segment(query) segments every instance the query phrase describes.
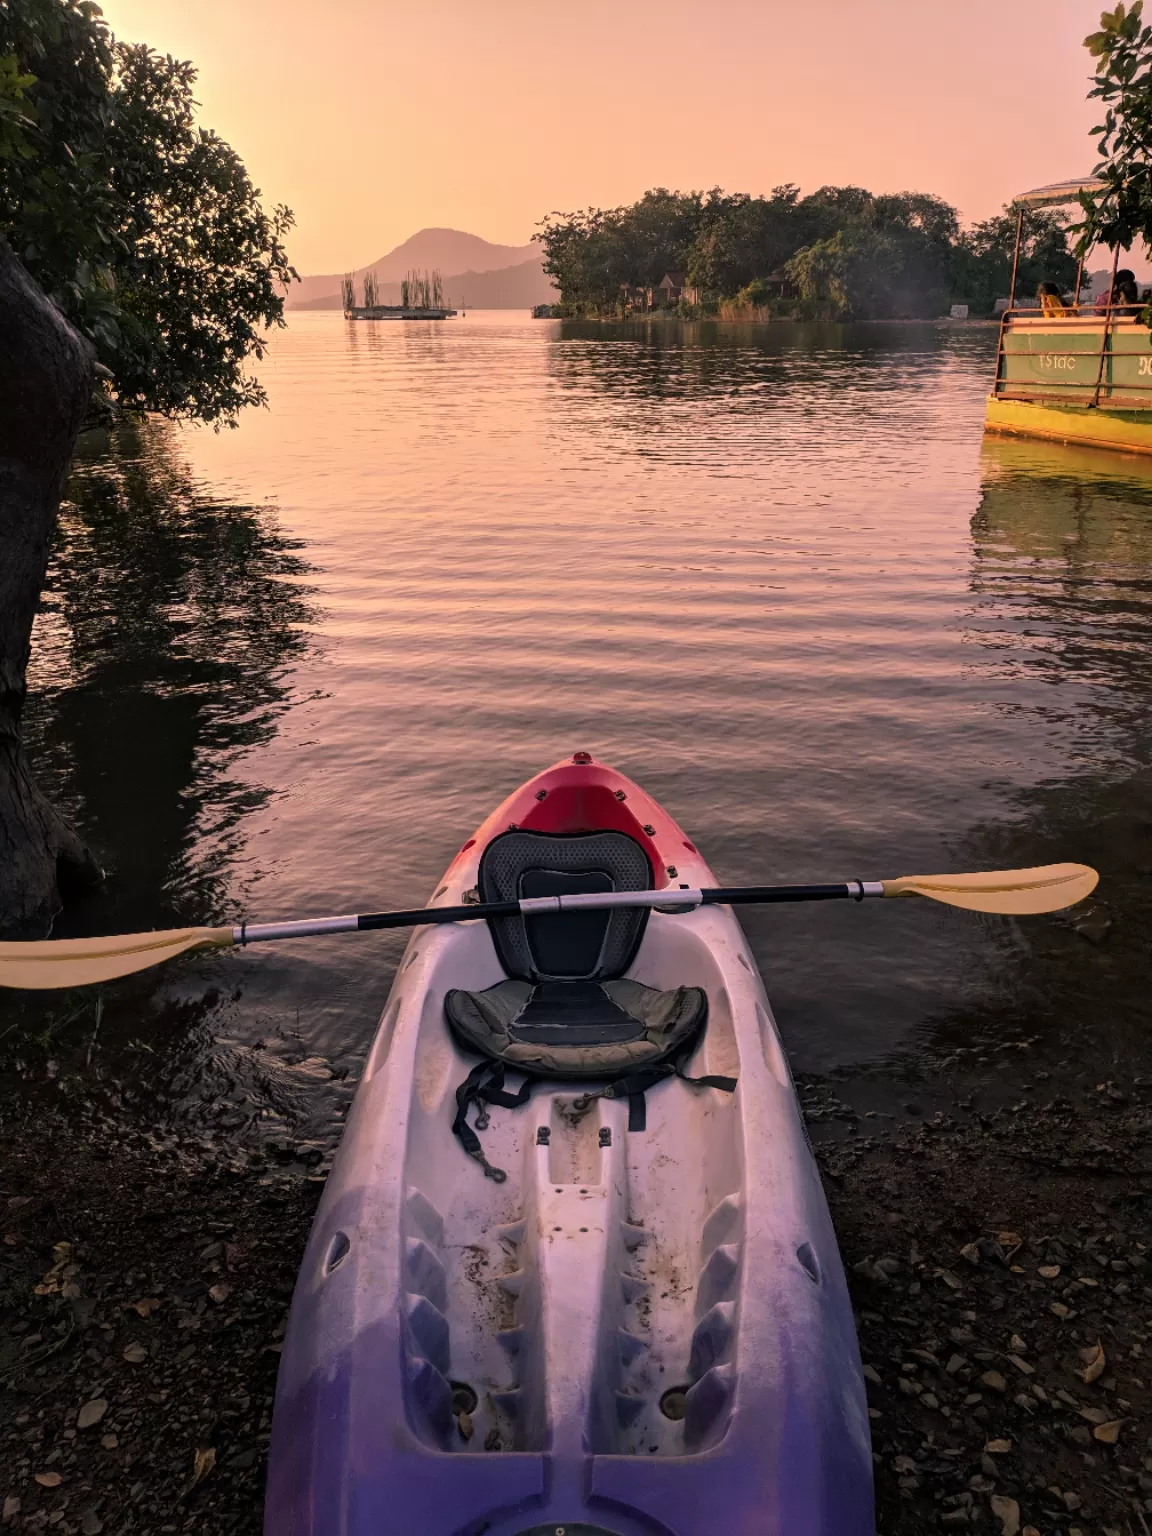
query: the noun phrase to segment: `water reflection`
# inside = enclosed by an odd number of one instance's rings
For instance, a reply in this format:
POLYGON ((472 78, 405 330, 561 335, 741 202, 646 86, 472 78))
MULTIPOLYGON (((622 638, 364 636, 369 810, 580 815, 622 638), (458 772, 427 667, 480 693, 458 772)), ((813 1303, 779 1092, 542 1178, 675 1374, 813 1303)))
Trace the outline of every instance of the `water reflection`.
MULTIPOLYGON (((950 379, 987 377, 989 338, 986 331, 952 332, 930 325, 857 326, 818 324, 762 326, 700 322, 601 325, 565 320, 548 355, 550 376, 573 398, 565 406, 576 431, 601 439, 609 422, 621 435, 621 447, 640 458, 700 467, 727 478, 763 478, 767 468, 793 490, 793 468, 819 462, 831 471, 860 465, 860 432, 877 432, 873 450, 916 457, 904 417, 910 395, 918 396, 919 420, 910 425, 917 436, 936 435, 942 426, 937 412, 951 398, 950 379), (888 443, 897 420, 901 429, 901 447, 888 443), (766 455, 778 456, 779 463, 765 464, 766 455)), ((808 476, 807 494, 820 495, 827 485, 808 476)))
POLYGON ((956 1044, 974 1027, 985 1042, 1011 1031, 1041 1035, 1064 1051, 1091 1055, 1105 1077, 1108 1062, 1146 1045, 1151 1010, 1146 983, 1147 934, 1152 915, 1152 753, 1152 657, 1146 642, 1152 610, 1152 462, 1060 445, 989 439, 982 453, 983 497, 973 521, 971 637, 979 647, 990 700, 1038 731, 1058 729, 1068 745, 1062 774, 1014 793, 1014 818, 997 817, 975 827, 962 846, 963 858, 974 866, 1026 864, 1073 858, 1094 864, 1102 876, 1096 898, 1072 912, 1022 924, 1000 986, 977 1016, 968 1008, 942 1025, 941 1043, 956 1044))
POLYGON ((242 759, 270 739, 292 698, 291 668, 309 643, 307 627, 314 619, 299 542, 283 535, 269 510, 221 501, 194 481, 170 429, 154 424, 89 435, 82 443, 62 516, 34 646, 28 740, 46 789, 69 807, 109 873, 108 888, 63 921, 86 928, 98 906, 100 926, 214 921, 235 908, 238 891, 230 882, 243 846, 242 817, 266 801, 269 790, 241 769, 242 759))
POLYGON ((838 390, 848 380, 871 392, 877 381, 903 388, 920 372, 929 375, 973 360, 986 370, 987 339, 983 332, 952 334, 933 326, 861 326, 818 324, 760 326, 709 322, 593 325, 587 322, 564 321, 549 355, 550 368, 559 382, 576 386, 595 385, 624 400, 688 398, 724 408, 748 404, 809 381, 838 390))
POLYGON ((1147 644, 1149 608, 1152 597, 1152 465, 1135 458, 1101 462, 1110 456, 1055 446, 989 440, 983 451, 984 484, 981 505, 973 521, 973 637, 996 656, 987 674, 996 681, 1042 683, 1049 692, 1032 707, 1043 719, 1076 723, 1066 772, 1089 771, 1094 778, 1108 777, 1148 763, 1151 749, 1147 728, 1152 691, 1152 657, 1147 644))
MULTIPOLYGON (((439 326, 354 326, 324 314, 297 316, 269 355, 270 406, 230 434, 149 431, 87 446, 39 640, 33 728, 55 792, 69 802, 113 869, 109 892, 71 920, 104 931, 245 913, 260 918, 413 905, 427 898, 458 843, 518 781, 579 746, 639 778, 689 829, 724 882, 829 879, 1080 857, 1099 862, 1107 883, 1096 913, 1016 925, 911 903, 747 912, 743 917, 797 1069, 815 1072, 935 1056, 937 1047, 1024 1031, 1059 1040, 1079 1015, 1108 1043, 1137 1015, 1146 782, 1149 478, 1142 464, 1032 444, 979 443, 996 331, 915 327, 803 334, 800 328, 596 327, 496 316, 439 326)), ((114 994, 123 1036, 144 1031, 186 1112, 333 1126, 363 1057, 404 935, 280 945, 175 967, 114 994)))
MULTIPOLYGON (((298 694, 293 671, 308 650, 317 616, 300 542, 283 534, 271 509, 222 499, 196 480, 182 453, 179 434, 161 423, 90 435, 82 441, 64 507, 34 641, 27 726, 30 753, 44 787, 72 816, 108 871, 106 886, 68 909, 56 926, 56 936, 231 920, 263 869, 250 860, 246 819, 269 804, 274 789, 260 777, 259 760, 298 694)), ((43 1071, 46 1056, 85 1063, 94 1078, 112 1078, 114 1096, 155 1090, 177 1100, 197 1083, 227 1121, 246 1103, 276 1104, 276 1071, 258 1070, 253 1051, 229 1042, 242 972, 204 956, 176 969, 146 971, 96 992, 0 996, 0 1035, 7 1069, 43 1071), (94 1064, 88 1042, 97 1017, 101 1034, 94 1064)))

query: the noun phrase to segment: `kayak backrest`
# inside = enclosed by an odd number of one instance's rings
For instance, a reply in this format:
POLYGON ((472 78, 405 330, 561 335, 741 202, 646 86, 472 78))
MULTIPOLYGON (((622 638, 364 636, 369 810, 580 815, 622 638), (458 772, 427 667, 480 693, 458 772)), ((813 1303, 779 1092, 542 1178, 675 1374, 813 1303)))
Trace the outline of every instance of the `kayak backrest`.
MULTIPOLYGON (((643 847, 627 834, 615 830, 556 835, 516 829, 494 838, 485 849, 479 865, 479 894, 482 902, 578 893, 652 889, 652 869, 643 847)), ((647 923, 648 909, 620 909, 493 919, 489 924, 499 959, 509 976, 526 980, 605 980, 620 977, 634 959, 647 923)))
MULTIPOLYGON (((458 1044, 484 1057, 457 1088, 453 1132, 490 1178, 503 1183, 507 1172, 488 1163, 477 1131, 487 1124, 486 1104, 514 1110, 528 1102, 533 1079, 582 1080, 590 1084, 572 1109, 581 1115, 600 1097, 626 1097, 629 1101, 628 1131, 645 1129, 645 1092, 674 1074, 700 1086, 734 1091, 736 1078, 716 1075, 687 1079, 684 1069, 707 1022, 708 998, 704 988, 682 985, 665 992, 624 976, 644 936, 649 908, 620 908, 489 919, 494 943, 508 977, 478 993, 453 987, 444 996, 445 1015, 458 1044), (515 1092, 504 1086, 508 1068, 524 1076, 515 1092), (475 1128, 468 1120, 473 1104, 478 1106, 475 1128)), ((510 901, 549 895, 652 889, 652 869, 646 852, 635 839, 620 831, 551 834, 513 828, 489 842, 480 860, 478 883, 481 902, 510 901)))

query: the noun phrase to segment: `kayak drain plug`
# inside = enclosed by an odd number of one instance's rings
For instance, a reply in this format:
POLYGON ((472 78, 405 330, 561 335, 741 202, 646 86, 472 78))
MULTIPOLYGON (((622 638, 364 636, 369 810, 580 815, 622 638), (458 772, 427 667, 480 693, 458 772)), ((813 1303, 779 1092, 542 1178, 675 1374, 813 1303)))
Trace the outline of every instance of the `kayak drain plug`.
POLYGON ((686 1409, 687 1386, 678 1386, 669 1389, 661 1396, 659 1405, 661 1413, 667 1418, 674 1421, 684 1420, 686 1409))

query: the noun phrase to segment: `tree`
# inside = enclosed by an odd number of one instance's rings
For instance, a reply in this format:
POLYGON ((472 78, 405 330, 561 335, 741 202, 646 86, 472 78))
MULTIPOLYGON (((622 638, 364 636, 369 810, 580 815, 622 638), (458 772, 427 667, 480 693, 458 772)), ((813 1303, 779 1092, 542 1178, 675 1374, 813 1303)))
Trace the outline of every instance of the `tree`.
MULTIPOLYGON (((809 307, 843 318, 929 317, 943 313, 955 298, 986 312, 1009 287, 1015 229, 1014 210, 962 233, 955 208, 935 195, 908 191, 879 195, 855 186, 825 186, 802 198, 796 186, 786 183, 764 198, 714 188, 705 195, 654 189, 632 206, 550 217, 539 236, 546 253, 545 269, 557 280, 564 303, 577 314, 616 315, 623 309, 623 285, 655 285, 666 271, 683 269, 708 300, 732 300, 753 307, 769 303, 778 290, 764 280, 783 271, 793 278, 809 307)), ((1063 217, 1050 212, 1026 213, 1019 284, 1032 292, 1042 279, 1072 287, 1077 263, 1068 250, 1063 217)))
POLYGON ((692 247, 700 228, 705 206, 705 196, 698 192, 682 193, 659 188, 647 192, 623 214, 619 226, 630 282, 645 285, 657 285, 668 271, 687 271, 692 247))
MULTIPOLYGON (((93 4, 55 0, 11 0, 0 9, 0 184, 0 232, 50 298, 91 336, 102 329, 101 316, 109 299, 110 263, 114 253, 115 213, 112 194, 98 164, 112 114, 110 83, 114 64, 112 39, 93 4)), ((101 339, 106 346, 112 337, 106 330, 101 339)))
POLYGON ((231 424, 242 407, 265 399, 244 363, 262 353, 266 328, 282 321, 282 288, 293 276, 282 242, 292 216, 282 207, 266 213, 238 157, 216 135, 195 126, 192 67, 115 41, 90 0, 0 0, 0 928, 40 930, 59 906, 61 881, 97 874, 91 857, 35 788, 23 752, 20 731, 31 630, 67 467, 99 373, 106 406, 231 424))
POLYGON ((1093 174, 1104 182, 1102 191, 1080 195, 1085 217, 1077 227, 1081 254, 1096 242, 1128 250, 1136 238, 1152 243, 1152 26, 1142 25, 1143 0, 1134 0, 1129 8, 1120 0, 1114 11, 1101 13, 1101 30, 1085 38, 1084 45, 1097 61, 1094 89, 1088 95, 1106 104, 1104 121, 1094 129, 1100 161, 1093 174))
POLYGON ((786 270, 802 297, 824 308, 830 319, 876 318, 892 312, 889 297, 891 275, 899 260, 899 252, 892 236, 864 227, 844 229, 801 250, 788 264, 786 270))
POLYGON ((804 242, 804 222, 797 208, 798 188, 790 185, 775 188, 769 198, 734 195, 713 194, 690 256, 689 279, 712 296, 727 297, 737 294, 755 280, 771 276, 804 242))
MULTIPOLYGON (((1017 210, 1008 204, 1003 213, 973 226, 959 237, 952 251, 952 295, 959 301, 966 302, 979 311, 991 311, 997 298, 1009 296, 1017 226, 1017 210)), ((1017 296, 1034 295, 1040 281, 1052 281, 1063 291, 1070 291, 1076 283, 1077 259, 1068 250, 1065 215, 1057 211, 1025 208, 1020 228, 1020 251, 1017 275, 1017 296)))
POLYGON ((9 0, 0 15, 0 235, 56 306, 94 345, 118 406, 215 421, 233 421, 239 408, 265 400, 263 390, 243 370, 249 357, 262 355, 266 328, 283 320, 282 286, 294 276, 282 244, 292 217, 284 207, 265 212, 238 156, 218 136, 195 125, 194 67, 114 40, 90 0, 9 0))
POLYGON ((836 319, 918 318, 941 313, 946 289, 946 272, 941 269, 940 252, 923 230, 898 224, 878 228, 866 223, 856 223, 800 251, 785 267, 801 295, 836 319))
POLYGON ((852 186, 841 187, 826 185, 803 199, 801 205, 809 222, 809 239, 805 243, 827 237, 850 224, 866 222, 875 201, 872 194, 865 189, 852 186))
POLYGON ((873 201, 864 221, 880 229, 892 228, 917 232, 923 236, 929 245, 942 255, 948 252, 959 235, 959 222, 956 209, 934 194, 905 193, 878 195, 873 201))
POLYGON ((545 220, 541 232, 534 237, 542 245, 544 252, 543 271, 555 279, 565 307, 575 313, 605 314, 615 312, 619 306, 621 285, 628 281, 627 264, 619 229, 624 210, 589 209, 567 214, 555 212, 545 220))
POLYGON ((550 214, 535 237, 545 250, 544 271, 556 280, 564 305, 579 314, 610 315, 621 311, 624 285, 657 285, 667 271, 687 270, 691 248, 704 216, 705 200, 702 193, 678 193, 659 188, 649 191, 634 205, 609 210, 591 209, 582 212, 550 214))
POLYGON ((60 891, 99 879, 99 869, 81 841, 36 788, 23 751, 20 728, 32 627, 67 469, 94 382, 94 351, 63 319, 16 261, 0 247, 0 925, 19 931, 41 926, 59 904, 60 891))
POLYGON ((240 408, 265 402, 264 388, 244 370, 247 359, 263 357, 267 329, 283 320, 283 287, 293 276, 281 241, 292 220, 283 207, 266 213, 238 155, 213 133, 195 126, 192 65, 136 47, 117 47, 112 122, 106 141, 104 171, 119 205, 118 235, 127 252, 115 268, 120 338, 102 359, 112 368, 119 406, 205 420, 233 421, 240 408))

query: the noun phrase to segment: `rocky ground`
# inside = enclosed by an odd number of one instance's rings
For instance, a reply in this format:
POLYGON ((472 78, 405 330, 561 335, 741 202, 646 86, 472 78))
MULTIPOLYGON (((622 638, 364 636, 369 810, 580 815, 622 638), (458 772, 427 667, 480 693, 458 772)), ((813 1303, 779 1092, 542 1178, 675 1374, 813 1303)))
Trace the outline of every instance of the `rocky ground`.
POLYGON ((72 1103, 64 1113, 39 1102, 0 1128, 0 1471, 1 1525, 15 1530, 96 1533, 257 1533, 278 1356, 295 1274, 323 1180, 281 1145, 267 1165, 206 1155, 202 1147, 137 1133, 72 1103))
POLYGON ((1006 1064, 1020 1095, 982 1111, 977 1091, 955 1109, 890 1125, 869 1111, 853 1111, 829 1085, 807 1085, 806 1108, 814 1139, 832 1125, 848 1132, 817 1147, 853 1295, 869 1396, 880 1533, 890 1536, 957 1528, 1024 1536, 1147 1536, 1152 1515, 1152 1290, 1148 1251, 1152 1194, 1152 1078, 1053 1084, 1045 1070, 1031 1077, 1006 1064))
MULTIPOLYGON (((890 1082, 809 1080, 801 1089, 853 1289, 871 1406, 880 1533, 893 1536, 969 1527, 997 1536, 1036 1532, 1043 1536, 1148 1536, 1152 1513, 1150 1394, 1152 1303, 1147 1257, 1152 1176, 1152 1078, 1093 1080, 999 1060, 965 1083, 963 1070, 941 1072, 919 1101, 896 1105, 890 1082)), ((323 1179, 316 1150, 278 1141, 253 1156, 234 1156, 208 1142, 127 1126, 84 1094, 47 1083, 8 1097, 0 1110, 0 1525, 18 1532, 257 1534, 278 1352, 295 1273, 323 1179)))

